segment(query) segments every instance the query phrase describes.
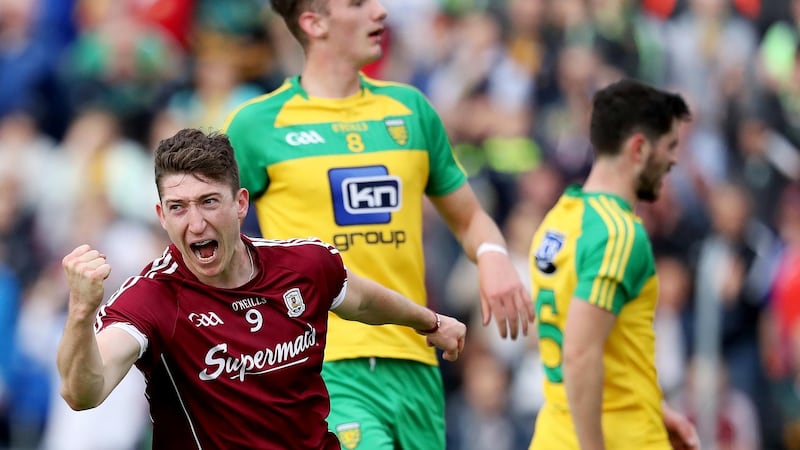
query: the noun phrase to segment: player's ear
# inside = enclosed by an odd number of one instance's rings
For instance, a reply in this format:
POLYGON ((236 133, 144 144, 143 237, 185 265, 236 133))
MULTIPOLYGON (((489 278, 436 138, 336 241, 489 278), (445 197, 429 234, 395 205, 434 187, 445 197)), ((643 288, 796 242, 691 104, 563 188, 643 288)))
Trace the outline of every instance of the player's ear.
POLYGON ((237 191, 236 198, 237 202, 238 216, 240 221, 244 219, 248 212, 249 208, 249 192, 246 188, 241 188, 237 191))
POLYGON ((165 221, 165 217, 164 213, 163 208, 160 202, 155 205, 157 215, 158 215, 162 228, 166 230, 165 221))
POLYGON ((325 37, 328 31, 328 24, 323 15, 312 11, 306 11, 301 13, 298 19, 299 26, 308 37, 312 39, 317 39, 325 37))
POLYGON ((650 149, 649 146, 649 142, 645 135, 641 133, 633 133, 625 142, 623 150, 630 161, 637 165, 642 164, 647 160, 650 149))

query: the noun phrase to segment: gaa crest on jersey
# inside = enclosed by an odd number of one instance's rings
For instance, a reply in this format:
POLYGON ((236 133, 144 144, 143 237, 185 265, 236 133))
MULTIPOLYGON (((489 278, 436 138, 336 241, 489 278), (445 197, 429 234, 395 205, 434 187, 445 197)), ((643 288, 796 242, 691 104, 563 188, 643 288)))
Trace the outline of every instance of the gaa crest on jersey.
POLYGON ((223 320, 214 312, 200 313, 195 313, 193 312, 188 315, 188 320, 196 327, 211 327, 224 324, 223 320))
POLYGON ((540 271, 546 274, 551 274, 555 272, 557 268, 553 262, 557 254, 563 246, 565 239, 564 235, 553 231, 546 231, 540 244, 535 253, 535 265, 540 271))
POLYGON ((404 119, 400 118, 395 118, 391 119, 386 119, 384 123, 390 136, 397 144, 401 146, 405 146, 408 142, 408 137, 409 137, 407 124, 406 126, 404 119))
POLYGON ((360 442, 361 438, 360 422, 343 423, 336 426, 336 433, 341 444, 346 449, 351 450, 356 448, 360 442))
POLYGON ((339 168, 330 169, 328 173, 333 202, 335 220, 338 226, 385 224, 391 222, 391 213, 400 209, 402 196, 402 183, 400 178, 389 174, 388 169, 384 166, 374 166, 339 168))
POLYGON ((287 308, 289 317, 298 317, 305 311, 306 307, 304 300, 299 289, 300 288, 292 288, 284 293, 283 296, 284 302, 287 308))

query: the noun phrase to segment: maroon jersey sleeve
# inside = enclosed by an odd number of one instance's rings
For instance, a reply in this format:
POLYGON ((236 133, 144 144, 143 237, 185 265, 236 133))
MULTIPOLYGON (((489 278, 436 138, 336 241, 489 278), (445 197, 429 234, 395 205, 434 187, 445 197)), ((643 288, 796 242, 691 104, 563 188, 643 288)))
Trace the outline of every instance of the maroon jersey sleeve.
POLYGON ((330 299, 331 303, 328 307, 329 309, 337 299, 346 287, 347 275, 341 256, 338 250, 331 245, 315 239, 311 241, 318 243, 320 256, 318 257, 319 264, 314 266, 314 276, 325 289, 323 292, 324 298, 330 299))
POLYGON ((159 354, 164 340, 163 332, 172 328, 176 317, 176 304, 170 292, 169 285, 155 281, 155 277, 159 277, 164 273, 171 273, 178 266, 166 251, 164 256, 150 264, 137 276, 128 278, 121 286, 98 311, 95 327, 97 333, 111 326, 123 328, 139 342, 141 347, 139 357, 149 350, 152 353, 159 354))

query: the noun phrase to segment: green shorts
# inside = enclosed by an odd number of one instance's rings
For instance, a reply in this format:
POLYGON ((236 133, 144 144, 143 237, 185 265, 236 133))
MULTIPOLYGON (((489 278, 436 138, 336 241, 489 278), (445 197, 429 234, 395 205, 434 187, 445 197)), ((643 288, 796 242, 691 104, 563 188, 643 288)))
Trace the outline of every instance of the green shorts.
POLYGON ((324 363, 322 373, 331 397, 331 412, 328 418, 329 429, 337 434, 343 449, 386 450, 443 450, 445 446, 444 395, 440 368, 412 361, 375 358, 362 358, 324 363))

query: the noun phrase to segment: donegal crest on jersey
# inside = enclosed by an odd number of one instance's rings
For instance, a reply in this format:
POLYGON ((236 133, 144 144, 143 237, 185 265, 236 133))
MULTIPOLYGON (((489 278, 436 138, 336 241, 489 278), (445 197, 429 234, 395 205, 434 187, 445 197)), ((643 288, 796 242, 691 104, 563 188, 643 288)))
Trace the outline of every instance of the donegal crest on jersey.
MULTIPOLYGON (((250 191, 263 235, 268 238, 317 237, 336 246, 349 269, 393 289, 422 304, 426 304, 422 234, 423 196, 447 195, 466 183, 466 176, 455 161, 444 127, 430 104, 418 90, 403 84, 380 82, 362 76, 362 91, 347 99, 325 99, 308 96, 295 76, 274 92, 247 103, 232 114, 226 126, 240 169, 242 185, 250 191)), ((340 319, 335 314, 331 316, 326 361, 372 356, 413 360, 436 365, 435 351, 425 345, 425 339, 405 327, 389 325, 375 327, 340 319)))
POLYGON ((556 271, 556 267, 554 263, 555 257, 563 246, 565 237, 561 234, 553 231, 545 231, 544 236, 534 255, 534 262, 536 267, 542 272, 546 274, 551 274, 556 271))
POLYGON ((405 146, 408 142, 408 129, 405 122, 403 118, 393 118, 384 120, 387 130, 392 139, 400 146, 405 146))
POLYGON ((351 450, 355 449, 361 441, 361 426, 359 422, 353 422, 351 423, 347 423, 336 426, 336 433, 342 446, 346 449, 351 450))

